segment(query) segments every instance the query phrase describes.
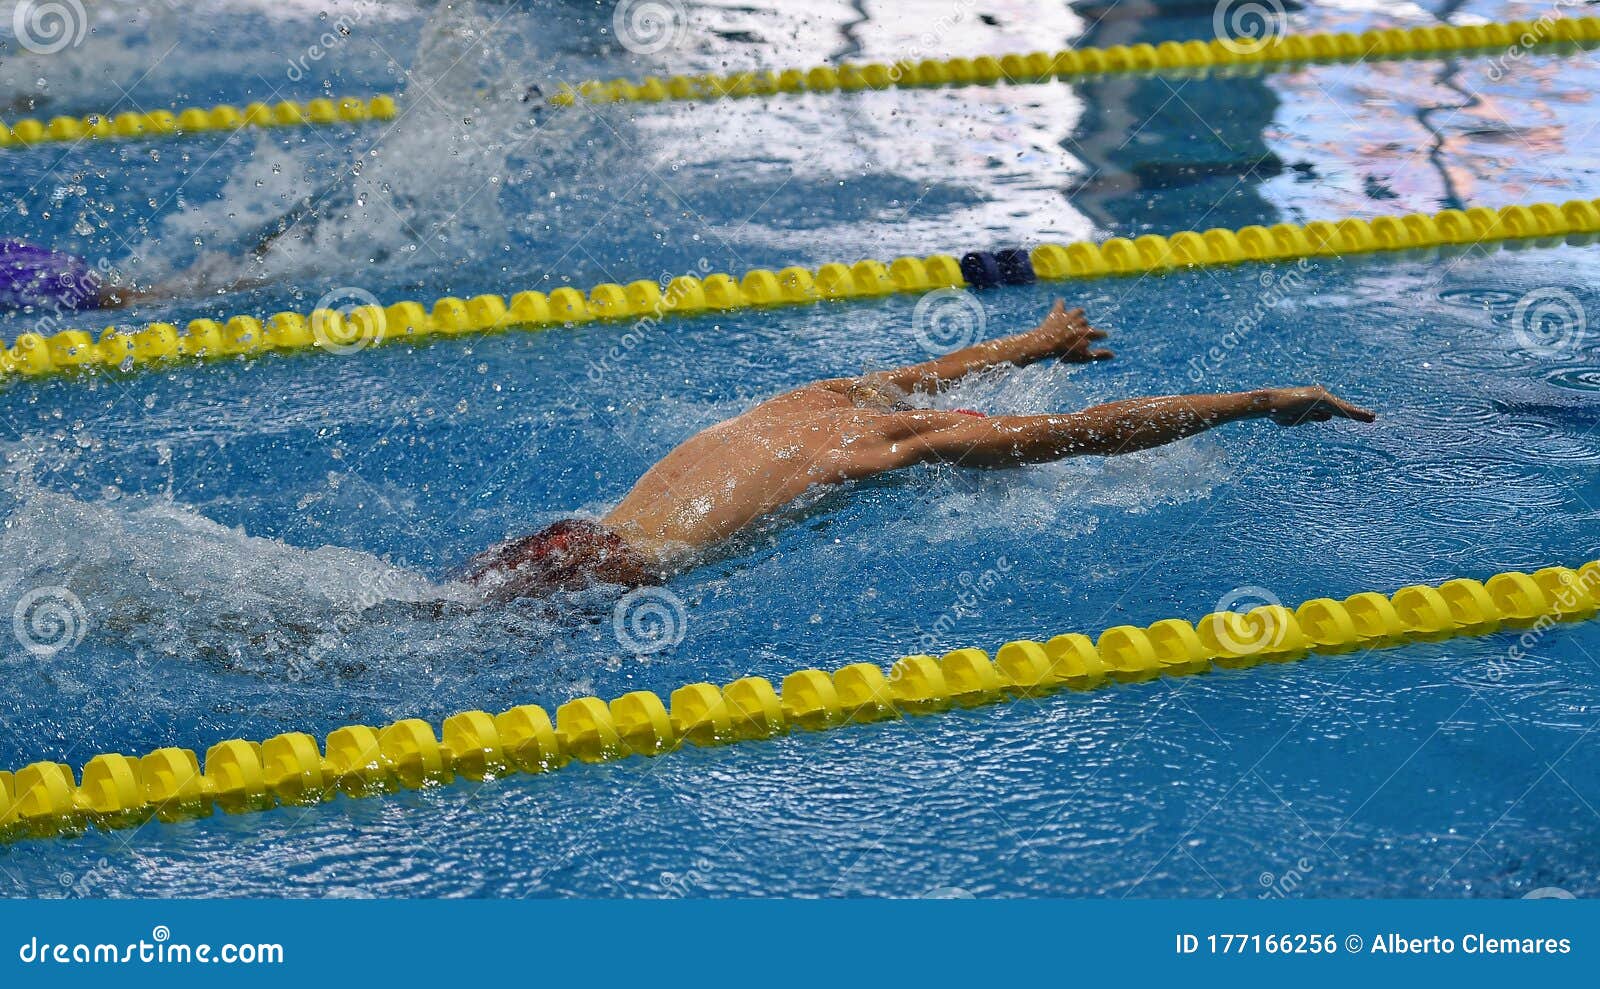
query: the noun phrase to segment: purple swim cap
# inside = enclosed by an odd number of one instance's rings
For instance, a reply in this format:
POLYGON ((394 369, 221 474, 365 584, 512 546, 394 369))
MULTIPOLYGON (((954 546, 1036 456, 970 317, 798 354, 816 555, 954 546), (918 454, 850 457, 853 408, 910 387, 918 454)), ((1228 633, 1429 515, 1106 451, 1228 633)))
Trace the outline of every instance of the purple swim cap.
POLYGON ((90 264, 83 258, 45 248, 20 240, 0 239, 0 309, 44 308, 65 311, 75 311, 98 308, 100 304, 97 280, 91 276, 90 264))

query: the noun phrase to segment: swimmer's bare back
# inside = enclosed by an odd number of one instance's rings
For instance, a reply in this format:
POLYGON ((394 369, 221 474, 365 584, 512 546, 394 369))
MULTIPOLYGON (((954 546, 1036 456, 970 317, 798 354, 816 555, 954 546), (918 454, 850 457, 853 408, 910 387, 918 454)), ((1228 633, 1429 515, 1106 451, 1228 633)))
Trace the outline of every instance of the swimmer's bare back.
POLYGON ((1284 427, 1339 418, 1371 423, 1376 416, 1317 387, 1272 388, 1238 393, 1134 398, 1055 415, 974 417, 971 413, 911 408, 903 400, 911 394, 931 394, 972 373, 1001 364, 1023 366, 1049 359, 1082 362, 1110 359, 1112 352, 1095 347, 1107 334, 1090 326, 1081 309, 1068 311, 1059 299, 1044 320, 1030 331, 974 345, 920 364, 848 378, 824 380, 787 392, 689 438, 650 469, 602 522, 638 552, 670 569, 801 496, 815 486, 860 479, 924 463, 941 462, 976 468, 1012 467, 1086 455, 1113 456, 1162 445, 1232 421, 1265 417, 1284 427))

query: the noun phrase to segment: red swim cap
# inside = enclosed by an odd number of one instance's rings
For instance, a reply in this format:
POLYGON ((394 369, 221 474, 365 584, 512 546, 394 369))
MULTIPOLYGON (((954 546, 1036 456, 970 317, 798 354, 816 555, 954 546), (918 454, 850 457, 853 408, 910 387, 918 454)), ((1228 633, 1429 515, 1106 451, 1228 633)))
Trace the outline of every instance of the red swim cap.
POLYGON ((661 583, 661 576, 648 561, 611 529, 587 519, 568 519, 556 522, 534 534, 509 541, 475 556, 468 564, 465 580, 480 587, 492 601, 506 601, 520 597, 542 597, 559 590, 576 590, 600 582, 632 587, 661 583))

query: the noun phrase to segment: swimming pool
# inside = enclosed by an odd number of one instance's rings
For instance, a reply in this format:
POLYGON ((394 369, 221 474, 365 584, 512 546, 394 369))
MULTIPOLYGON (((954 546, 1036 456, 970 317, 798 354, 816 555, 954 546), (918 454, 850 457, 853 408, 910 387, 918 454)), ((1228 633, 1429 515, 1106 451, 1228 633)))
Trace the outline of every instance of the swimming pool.
MULTIPOLYGON (((988 332, 1028 326, 1057 291, 1077 292, 1120 347, 1113 364, 1002 373, 962 386, 947 401, 1008 412, 1070 408, 1126 395, 1320 380, 1385 413, 1377 429, 1240 427, 1150 454, 988 475, 929 469, 825 498, 672 584, 679 644, 638 656, 619 639, 605 594, 583 609, 531 604, 430 616, 414 606, 476 549, 574 510, 601 510, 677 440, 782 387, 927 356, 911 325, 916 297, 701 317, 621 338, 611 325, 457 340, 336 360, 270 358, 130 377, 21 383, 5 392, 7 522, 0 545, 9 608, 36 588, 65 587, 84 608, 82 641, 47 658, 8 647, 0 765, 386 721, 760 675, 1208 612, 1235 592, 1296 600, 1590 558, 1600 363, 1582 332, 1533 348, 1513 319, 1530 293, 1560 290, 1592 308, 1593 248, 1252 266, 985 293, 988 332)), ((268 260, 276 283, 217 302, 229 312, 303 308, 323 293, 354 286, 387 300, 714 270, 1208 226, 1569 198, 1588 194, 1589 59, 1531 57, 1491 82, 1480 59, 1317 68, 1258 78, 855 94, 698 106, 586 108, 532 122, 506 81, 548 71, 608 77, 638 68, 594 41, 609 19, 520 6, 359 21, 342 53, 301 70, 350 92, 396 85, 378 50, 425 53, 413 70, 439 98, 371 154, 361 132, 321 131, 220 144, 89 147, 73 183, 49 154, 20 156, 4 231, 114 255, 152 273, 245 238, 289 201, 365 164, 329 197, 309 241, 268 260), (488 38, 495 57, 456 60, 488 38)), ((566 772, 0 848, 0 877, 11 895, 1520 895, 1545 886, 1592 894, 1592 624, 1554 629, 1526 659, 1510 659, 1511 634, 1229 672, 566 772)), ((920 43, 918 12, 785 11, 689 11, 690 41, 657 57, 671 67, 886 56, 920 43)), ((1088 22, 997 5, 941 41, 950 53, 1035 47, 1040 29, 1073 41, 1088 22)), ((140 103, 236 100, 283 67, 252 48, 236 73, 151 73, 140 103)), ((1204 15, 1099 19, 1086 44, 1209 35, 1204 15)), ((197 46, 262 13, 221 7, 182 26, 197 46)), ((1297 11, 1296 27, 1361 27, 1380 16, 1351 9, 1297 11)), ((192 298, 130 314, 131 321, 200 315, 192 298)), ((321 21, 274 13, 273 31, 321 34, 321 21)), ((1476 5, 1466 13, 1526 17, 1528 5, 1476 5)), ((89 113, 102 90, 51 96, 89 113)), ((128 41, 126 65, 148 64, 149 46, 128 41)))

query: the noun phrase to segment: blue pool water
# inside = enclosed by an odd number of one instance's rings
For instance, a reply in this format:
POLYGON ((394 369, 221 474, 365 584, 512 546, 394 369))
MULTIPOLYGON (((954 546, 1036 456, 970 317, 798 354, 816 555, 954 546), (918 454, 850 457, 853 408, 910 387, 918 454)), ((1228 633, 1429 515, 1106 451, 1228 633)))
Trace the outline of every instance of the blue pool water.
MULTIPOLYGON (((1383 414, 1378 423, 1287 430, 1247 423, 1152 453, 991 474, 930 468, 820 497, 672 582, 679 644, 637 656, 613 625, 614 594, 475 610, 451 606, 450 573, 479 548, 574 511, 600 513, 680 439, 785 387, 930 356, 912 326, 916 297, 710 316, 637 332, 599 324, 333 357, 270 358, 134 376, 11 384, 0 396, 1 618, 39 589, 64 589, 81 607, 81 642, 46 657, 3 639, 0 766, 370 723, 760 675, 1207 613, 1223 600, 1286 601, 1595 558, 1600 356, 1587 328, 1543 346, 1520 325, 1518 303, 1563 294, 1596 319, 1594 247, 1550 246, 1495 254, 1384 256, 997 290, 981 296, 988 334, 1024 329, 1061 293, 1113 331, 1114 363, 991 373, 940 401, 1017 413, 1067 409, 1130 395, 1320 382, 1383 414)), ((104 258, 147 281, 202 263, 212 282, 121 317, 133 322, 307 308, 325 293, 360 289, 386 301, 1111 235, 1594 196, 1592 56, 1530 56, 1491 80, 1488 57, 1306 69, 1269 77, 862 94, 533 114, 516 97, 525 81, 892 57, 911 48, 958 55, 1210 35, 1210 7, 983 5, 943 31, 939 4, 689 6, 682 45, 639 59, 609 43, 611 5, 301 6, 239 1, 98 28, 84 49, 8 70, 8 94, 47 115, 100 111, 121 86, 140 107, 408 88, 418 108, 391 131, 321 129, 235 139, 9 152, 1 230, 104 258), (236 260, 254 231, 308 194, 318 208, 258 266, 236 260), (354 26, 330 56, 285 71, 344 12, 354 26), (214 282, 249 270, 270 278, 263 288, 216 295, 214 282)), ((0 890, 10 895, 427 895, 1520 896, 1546 887, 1596 894, 1600 623, 1556 628, 1517 657, 1511 633, 1228 672, 489 783, 0 847, 0 890)), ((1533 4, 1343 4, 1292 12, 1296 30, 1538 15, 1533 4)), ((32 325, 16 314, 0 321, 7 340, 32 325)))

